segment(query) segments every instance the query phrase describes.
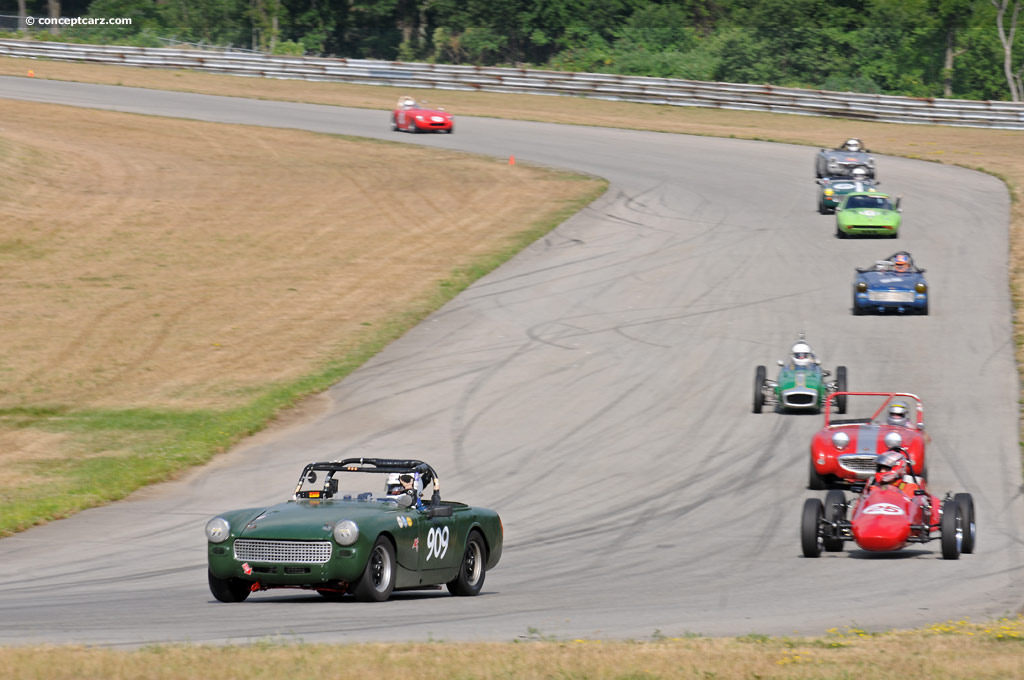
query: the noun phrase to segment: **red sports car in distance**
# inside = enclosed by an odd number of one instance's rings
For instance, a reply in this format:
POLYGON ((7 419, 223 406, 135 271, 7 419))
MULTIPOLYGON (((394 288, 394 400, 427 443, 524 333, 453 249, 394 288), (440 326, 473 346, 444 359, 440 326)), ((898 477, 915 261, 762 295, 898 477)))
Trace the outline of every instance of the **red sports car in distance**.
POLYGON ((871 392, 837 392, 830 395, 825 407, 825 426, 813 437, 810 448, 809 488, 819 490, 835 486, 846 487, 863 485, 874 473, 877 455, 891 449, 894 442, 905 450, 914 474, 926 479, 925 446, 929 438, 924 431, 923 406, 918 396, 907 393, 871 392), (839 419, 832 419, 839 409, 834 409, 834 399, 847 395, 846 414, 839 419))
POLYGON ((426 108, 426 102, 418 102, 411 97, 404 96, 399 99, 393 114, 392 123, 392 130, 402 130, 414 133, 430 131, 437 131, 449 133, 453 133, 453 116, 442 109, 426 108))

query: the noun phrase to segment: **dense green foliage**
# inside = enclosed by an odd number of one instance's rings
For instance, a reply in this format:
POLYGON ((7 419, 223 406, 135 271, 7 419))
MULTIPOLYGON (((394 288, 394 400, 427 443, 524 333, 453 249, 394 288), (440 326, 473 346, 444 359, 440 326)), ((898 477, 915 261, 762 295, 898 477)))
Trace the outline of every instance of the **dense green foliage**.
MULTIPOLYGON (((251 48, 285 54, 330 54, 347 57, 492 65, 524 65, 573 70, 912 95, 988 99, 1010 99, 993 0, 546 0, 191 0, 63 0, 64 14, 134 18, 131 27, 76 27, 63 34, 73 39, 160 45, 158 38, 251 48)), ((1024 27, 1017 27, 1012 70, 1024 69, 1024 27)), ((46 14, 46 0, 28 0, 29 13, 46 14)))

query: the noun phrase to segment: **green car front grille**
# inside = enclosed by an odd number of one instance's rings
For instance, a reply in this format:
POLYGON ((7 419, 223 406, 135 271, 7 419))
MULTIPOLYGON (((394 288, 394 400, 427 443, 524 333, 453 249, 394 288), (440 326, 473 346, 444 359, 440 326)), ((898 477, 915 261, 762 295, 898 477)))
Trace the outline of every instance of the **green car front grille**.
POLYGON ((327 541, 319 542, 285 541, 246 539, 239 539, 234 542, 234 555, 236 560, 270 563, 295 563, 322 564, 327 562, 331 559, 333 544, 327 541))

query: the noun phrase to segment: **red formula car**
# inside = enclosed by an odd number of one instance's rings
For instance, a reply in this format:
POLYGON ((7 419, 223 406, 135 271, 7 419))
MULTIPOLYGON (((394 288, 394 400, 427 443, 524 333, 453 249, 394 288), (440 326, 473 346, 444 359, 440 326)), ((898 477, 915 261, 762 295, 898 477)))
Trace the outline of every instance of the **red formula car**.
POLYGON ((392 123, 392 130, 402 130, 414 133, 432 131, 452 133, 454 129, 453 116, 442 109, 433 109, 425 107, 426 102, 418 102, 411 97, 404 96, 399 99, 393 112, 392 123))
POLYGON ((903 451, 890 451, 877 457, 879 470, 864 486, 855 500, 848 503, 842 490, 829 490, 824 503, 815 498, 805 500, 801 523, 801 544, 804 557, 819 557, 822 551, 842 552, 845 540, 853 540, 859 548, 868 551, 893 551, 901 549, 912 543, 924 543, 940 538, 943 559, 958 559, 961 553, 972 554, 975 545, 976 531, 973 499, 969 493, 961 493, 941 499, 928 493, 925 480, 911 474, 903 451), (896 472, 883 465, 890 456, 902 458, 901 469, 896 472), (887 474, 891 479, 883 480, 887 474))
POLYGON ((838 392, 830 395, 825 408, 825 427, 813 437, 810 447, 809 488, 819 490, 834 487, 860 486, 874 474, 876 457, 894 446, 903 447, 908 457, 913 474, 926 479, 925 446, 929 438, 924 432, 923 406, 918 396, 907 393, 873 392, 838 392), (854 417, 833 418, 836 397, 846 397, 846 414, 854 417))

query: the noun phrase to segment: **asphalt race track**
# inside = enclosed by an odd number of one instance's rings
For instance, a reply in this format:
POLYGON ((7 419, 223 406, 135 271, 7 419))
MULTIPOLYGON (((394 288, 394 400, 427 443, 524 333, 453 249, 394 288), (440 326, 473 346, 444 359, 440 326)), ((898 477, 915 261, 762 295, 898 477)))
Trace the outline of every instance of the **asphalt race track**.
POLYGON ((641 639, 657 635, 818 634, 831 627, 904 628, 968 616, 975 620, 1017 614, 1024 602, 1022 477, 1018 444, 1018 381, 1013 356, 1007 271, 1009 197, 1001 181, 957 167, 885 157, 877 160, 883 188, 904 195, 904 224, 899 241, 834 239, 834 218, 816 214, 812 148, 750 141, 459 117, 453 136, 391 133, 387 112, 1 77, 0 97, 228 122, 289 127, 458 149, 588 172, 611 180, 606 195, 475 285, 329 392, 330 407, 313 422, 255 440, 181 481, 151 489, 129 500, 0 540, 0 641, 133 645, 161 642, 510 640, 534 636, 641 639), (423 458, 439 469, 445 497, 496 508, 505 522, 505 554, 478 598, 452 598, 444 591, 399 594, 384 604, 333 603, 299 591, 262 592, 235 606, 215 602, 206 585, 204 521, 221 510, 284 501, 306 461, 355 455, 423 458), (801 329, 829 370, 844 363, 853 389, 911 391, 923 397, 930 434, 929 463, 932 490, 973 492, 980 526, 976 554, 942 561, 938 541, 890 555, 850 551, 805 560, 799 548, 800 510, 807 491, 808 443, 821 417, 750 412, 754 367, 780 359, 801 329), (850 308, 853 269, 907 248, 927 271, 933 295, 929 317, 853 317, 850 308))

